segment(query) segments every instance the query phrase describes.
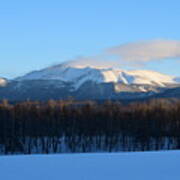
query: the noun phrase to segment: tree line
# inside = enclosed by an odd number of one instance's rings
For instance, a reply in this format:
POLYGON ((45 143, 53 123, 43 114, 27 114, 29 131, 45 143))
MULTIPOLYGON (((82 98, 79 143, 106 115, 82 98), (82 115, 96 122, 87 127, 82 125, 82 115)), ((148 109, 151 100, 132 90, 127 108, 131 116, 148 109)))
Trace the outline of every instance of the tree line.
POLYGON ((34 102, 29 101, 13 104, 8 103, 8 101, 3 100, 0 105, 0 154, 10 154, 59 153, 86 152, 106 152, 129 151, 166 150, 180 148, 180 101, 174 99, 170 100, 162 99, 156 99, 146 102, 137 102, 126 105, 116 102, 107 101, 103 103, 99 103, 91 101, 79 102, 71 100, 65 101, 58 101, 50 100, 47 102, 34 102))

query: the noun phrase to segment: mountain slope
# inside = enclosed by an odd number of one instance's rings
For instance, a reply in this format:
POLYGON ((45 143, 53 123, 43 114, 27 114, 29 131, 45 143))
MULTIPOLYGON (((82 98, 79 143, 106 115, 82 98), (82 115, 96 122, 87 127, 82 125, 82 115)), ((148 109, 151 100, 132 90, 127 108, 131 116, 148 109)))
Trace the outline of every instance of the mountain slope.
POLYGON ((156 98, 180 98, 180 87, 178 87, 174 88, 166 89, 165 91, 155 95, 156 98))
POLYGON ((179 80, 172 76, 165 75, 157 72, 144 70, 127 71, 125 70, 109 68, 104 69, 88 67, 80 67, 72 66, 68 64, 63 64, 51 67, 39 71, 35 71, 28 74, 22 77, 20 77, 16 79, 17 81, 34 80, 58 80, 64 82, 69 82, 74 84, 74 88, 77 89, 84 83, 88 81, 92 81, 98 83, 122 83, 128 85, 134 84, 141 85, 149 85, 154 86, 165 87, 167 83, 168 84, 174 84, 178 83, 179 80))
POLYGON ((157 72, 144 70, 139 70, 129 71, 116 68, 82 67, 77 66, 67 63, 66 63, 39 70, 41 71, 34 71, 23 76, 15 79, 9 82, 3 79, 0 82, 0 99, 4 98, 15 101, 18 100, 24 100, 28 99, 35 100, 62 99, 66 99, 70 97, 81 100, 86 99, 94 99, 99 100, 112 99, 134 99, 155 96, 156 94, 165 92, 168 88, 175 88, 180 86, 180 79, 176 77, 165 75, 157 72))
POLYGON ((4 78, 0 78, 0 87, 3 86, 5 86, 7 84, 7 80, 4 78))

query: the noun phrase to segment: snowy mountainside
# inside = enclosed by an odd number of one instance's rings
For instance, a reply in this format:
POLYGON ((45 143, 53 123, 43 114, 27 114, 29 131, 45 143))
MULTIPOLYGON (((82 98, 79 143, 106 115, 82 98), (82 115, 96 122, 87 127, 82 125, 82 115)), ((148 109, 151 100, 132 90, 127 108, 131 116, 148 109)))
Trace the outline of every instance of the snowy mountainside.
POLYGON ((0 78, 0 86, 5 86, 7 84, 7 80, 4 78, 0 78))
MULTIPOLYGON (((62 64, 46 68, 38 71, 34 71, 23 76, 14 79, 10 81, 3 79, 0 82, 0 99, 8 99, 14 101, 25 100, 29 99, 34 100, 63 99, 66 99, 70 97, 81 100, 88 99, 98 100, 113 99, 133 99, 144 98, 152 96, 160 93, 164 93, 167 89, 180 87, 180 78, 166 75, 158 72, 146 70, 123 70, 119 68, 90 67, 84 66, 79 66, 69 63, 62 64)), ((171 96, 176 97, 178 89, 171 96)), ((167 95, 163 95, 163 97, 167 95)))
POLYGON ((59 80, 65 82, 69 82, 74 84, 75 89, 77 89, 84 83, 88 81, 91 81, 97 83, 120 83, 128 85, 136 84, 139 85, 148 85, 152 86, 165 87, 167 83, 168 84, 175 84, 179 82, 179 80, 172 76, 165 75, 157 72, 145 70, 135 70, 131 71, 123 70, 116 68, 106 68, 84 67, 79 67, 70 65, 68 65, 68 63, 64 64, 63 64, 47 68, 39 71, 35 71, 23 76, 16 79, 17 81, 38 80, 59 80))

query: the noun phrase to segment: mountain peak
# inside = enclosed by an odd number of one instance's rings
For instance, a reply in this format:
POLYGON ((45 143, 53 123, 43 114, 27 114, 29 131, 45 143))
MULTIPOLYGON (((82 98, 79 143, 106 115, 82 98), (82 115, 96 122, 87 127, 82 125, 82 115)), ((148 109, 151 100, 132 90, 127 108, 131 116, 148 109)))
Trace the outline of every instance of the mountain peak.
POLYGON ((179 79, 176 79, 175 77, 162 74, 158 72, 147 70, 123 70, 119 68, 107 67, 106 68, 100 67, 95 67, 80 65, 73 62, 66 62, 68 63, 64 63, 46 68, 39 71, 35 71, 23 76, 16 79, 17 81, 32 80, 59 80, 59 81, 72 83, 75 89, 77 89, 84 83, 88 81, 91 81, 97 83, 120 83, 128 85, 134 84, 141 85, 147 85, 163 87, 167 84, 174 84, 179 83, 179 79))
POLYGON ((123 99, 148 97, 161 92, 165 91, 167 89, 180 86, 180 79, 175 77, 162 74, 158 72, 147 70, 123 70, 119 68, 105 67, 107 68, 94 68, 90 66, 82 66, 72 65, 68 63, 65 63, 53 66, 38 71, 34 71, 23 76, 15 79, 11 81, 7 81, 6 79, 0 77, 0 86, 3 88, 0 88, 0 98, 5 97, 15 100, 23 99, 41 99, 41 100, 53 98, 58 99, 64 98, 65 99, 70 96, 74 97, 78 99, 108 99, 121 98, 123 99))
POLYGON ((7 79, 3 78, 0 77, 0 86, 5 86, 7 83, 7 79))

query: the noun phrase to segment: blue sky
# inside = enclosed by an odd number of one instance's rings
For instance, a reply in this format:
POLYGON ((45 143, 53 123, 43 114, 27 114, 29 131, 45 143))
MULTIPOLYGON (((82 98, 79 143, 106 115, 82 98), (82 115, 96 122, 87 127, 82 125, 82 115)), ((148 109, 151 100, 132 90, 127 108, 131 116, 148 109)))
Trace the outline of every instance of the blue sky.
MULTIPOLYGON (((105 49, 131 42, 136 42, 144 40, 163 39, 180 41, 180 12, 179 14, 180 0, 175 0, 168 1, 162 0, 153 0, 149 1, 141 0, 128 0, 124 1, 116 0, 93 0, 89 1, 79 0, 74 1, 44 0, 33 0, 29 1, 19 0, 8 0, 0 2, 0 43, 0 76, 11 78, 24 74, 24 73, 75 58, 78 56, 89 56, 101 53, 105 49)), ((180 60, 167 59, 163 61, 153 61, 147 62, 143 69, 149 69, 156 70, 161 72, 180 76, 180 60)))

